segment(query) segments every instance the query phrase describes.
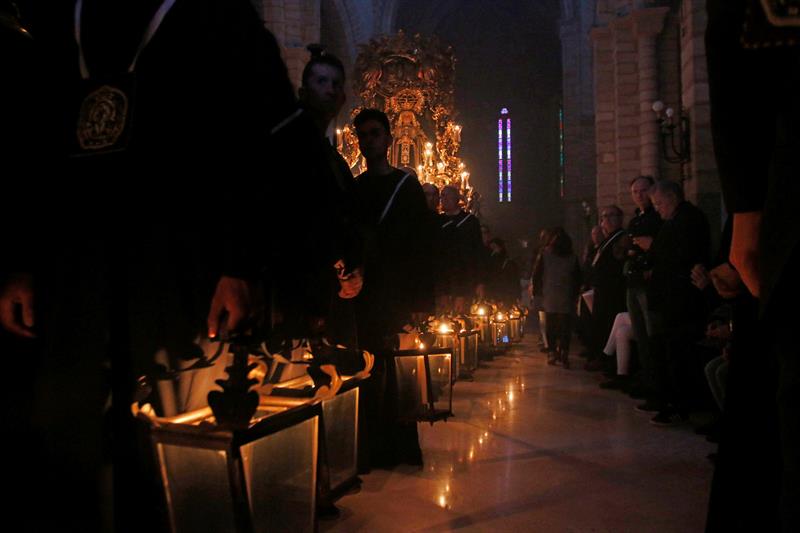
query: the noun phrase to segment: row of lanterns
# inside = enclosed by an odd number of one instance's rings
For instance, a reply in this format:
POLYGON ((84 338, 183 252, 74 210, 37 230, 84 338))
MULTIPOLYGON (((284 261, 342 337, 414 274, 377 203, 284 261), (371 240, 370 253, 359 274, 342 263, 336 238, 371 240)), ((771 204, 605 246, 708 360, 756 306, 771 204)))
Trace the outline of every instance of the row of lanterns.
MULTIPOLYGON (((215 381, 222 389, 208 393, 208 406, 171 416, 161 416, 158 412, 163 396, 145 395, 154 389, 163 389, 175 384, 175 372, 141 379, 142 399, 132 405, 132 410, 150 441, 165 498, 170 529, 175 533, 205 531, 247 533, 282 531, 313 532, 317 530, 316 517, 317 498, 321 492, 329 496, 343 493, 357 482, 359 384, 369 377, 375 359, 370 353, 330 348, 323 358, 315 358, 307 345, 295 346, 287 355, 271 354, 265 348, 234 342, 226 346, 224 356, 232 363, 225 368, 228 379, 215 381), (309 372, 293 372, 297 365, 304 365, 309 372)), ((220 367, 208 365, 207 371, 220 367)))
MULTIPOLYGON (((180 370, 140 379, 141 398, 131 408, 150 442, 165 498, 170 528, 174 533, 202 531, 260 533, 274 531, 316 531, 316 502, 321 490, 330 497, 343 493, 357 481, 359 387, 369 376, 375 358, 369 353, 330 347, 299 345, 275 354, 247 339, 228 343, 207 364, 193 365, 193 381, 199 373, 221 368, 213 360, 224 357, 230 364, 224 368, 229 378, 215 380, 222 389, 208 392, 208 405, 169 416, 175 409, 164 408, 180 375, 180 370)), ((469 315, 432 317, 417 330, 412 344, 393 353, 399 419, 434 423, 452 416, 452 390, 457 379, 471 379, 481 358, 491 358, 522 338, 526 312, 515 307, 505 310, 486 302, 474 305, 469 315)))
POLYGON ((488 359, 508 349, 513 342, 521 342, 527 311, 514 306, 506 311, 489 302, 473 304, 469 315, 432 317, 421 325, 411 348, 395 352, 395 365, 401 416, 405 419, 432 422, 445 419, 452 415, 452 386, 458 379, 471 380, 481 358, 488 359))

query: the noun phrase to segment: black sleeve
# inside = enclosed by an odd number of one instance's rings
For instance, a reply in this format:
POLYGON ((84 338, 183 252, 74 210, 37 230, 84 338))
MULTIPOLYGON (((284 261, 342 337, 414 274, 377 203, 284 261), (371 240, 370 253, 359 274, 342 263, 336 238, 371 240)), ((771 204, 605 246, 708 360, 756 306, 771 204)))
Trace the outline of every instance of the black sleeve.
POLYGON ((708 66, 711 118, 714 149, 726 207, 732 213, 763 210, 767 189, 767 170, 774 141, 775 99, 771 97, 771 85, 763 81, 770 78, 765 74, 770 66, 764 55, 752 50, 743 49, 740 41, 745 12, 745 2, 738 0, 710 0, 707 5, 708 23, 705 37, 708 66))
POLYGON ((468 254, 467 258, 470 264, 469 266, 472 270, 472 279, 474 285, 481 284, 485 284, 487 279, 487 267, 485 259, 486 256, 483 244, 479 220, 475 216, 471 216, 469 221, 467 221, 468 227, 466 232, 468 254))

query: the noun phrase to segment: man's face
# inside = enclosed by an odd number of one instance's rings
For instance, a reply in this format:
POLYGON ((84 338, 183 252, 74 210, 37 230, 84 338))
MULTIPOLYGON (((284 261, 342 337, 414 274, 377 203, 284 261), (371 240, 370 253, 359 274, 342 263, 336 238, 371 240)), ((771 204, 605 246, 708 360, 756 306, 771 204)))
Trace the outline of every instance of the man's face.
POLYGON ((430 211, 437 211, 439 202, 439 194, 438 190, 435 185, 430 183, 426 183, 422 186, 425 194, 427 206, 430 211))
POLYGON ((662 220, 668 220, 672 218, 679 203, 678 199, 674 196, 670 194, 665 194, 659 191, 655 191, 651 196, 652 205, 657 212, 662 220))
POLYGON ((345 101, 345 96, 343 82, 343 76, 340 70, 332 65, 322 64, 317 64, 313 66, 302 93, 303 101, 314 111, 324 115, 327 120, 333 119, 338 113, 345 101))
POLYGON ((459 209, 459 193, 453 189, 447 186, 442 192, 441 196, 441 200, 442 208, 444 212, 451 212, 459 209))
POLYGON ((596 226, 597 227, 592 228, 591 234, 592 242, 596 245, 594 246, 599 246, 604 238, 603 231, 601 228, 596 226))
POLYGON ((622 226, 622 215, 611 209, 605 208, 601 211, 600 218, 600 226, 603 232, 604 236, 608 236, 622 226))
POLYGON ((368 162, 378 160, 387 157, 387 153, 393 139, 390 134, 381 123, 375 120, 367 120, 355 129, 358 140, 360 150, 368 162))
POLYGON ((636 206, 643 211, 647 209, 651 204, 649 193, 651 187, 648 181, 644 179, 637 179, 631 186, 630 190, 632 199, 636 206))

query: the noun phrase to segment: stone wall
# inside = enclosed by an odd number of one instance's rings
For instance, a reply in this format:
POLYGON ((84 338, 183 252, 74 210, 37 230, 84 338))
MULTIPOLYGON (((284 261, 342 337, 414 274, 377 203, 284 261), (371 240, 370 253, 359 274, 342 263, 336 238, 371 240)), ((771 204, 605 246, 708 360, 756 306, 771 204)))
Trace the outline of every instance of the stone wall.
POLYGON ((308 59, 307 45, 311 43, 319 43, 323 37, 333 37, 336 42, 330 43, 323 42, 342 59, 346 66, 351 66, 356 58, 358 45, 366 42, 373 36, 391 31, 393 26, 396 12, 396 0, 252 0, 267 26, 275 36, 281 46, 284 59, 287 65, 292 81, 299 86, 302 70, 308 59))
POLYGON ((704 43, 705 19, 705 0, 685 0, 677 2, 598 0, 595 5, 595 24, 589 35, 593 53, 596 161, 596 206, 616 203, 630 216, 634 207, 628 193, 628 184, 636 175, 645 174, 662 179, 683 180, 687 198, 705 211, 716 233, 720 223, 720 196, 710 133, 708 91, 704 43), (688 116, 692 158, 683 165, 666 161, 652 104, 656 99, 675 109, 677 118, 681 109, 688 116))
POLYGON ((597 167, 595 159, 595 108, 593 86, 593 61, 591 44, 588 37, 594 18, 594 9, 590 2, 575 0, 563 0, 560 31, 562 56, 562 105, 564 122, 565 180, 563 191, 563 224, 567 232, 572 236, 576 249, 581 250, 588 240, 593 220, 586 220, 582 203, 595 204, 597 167))

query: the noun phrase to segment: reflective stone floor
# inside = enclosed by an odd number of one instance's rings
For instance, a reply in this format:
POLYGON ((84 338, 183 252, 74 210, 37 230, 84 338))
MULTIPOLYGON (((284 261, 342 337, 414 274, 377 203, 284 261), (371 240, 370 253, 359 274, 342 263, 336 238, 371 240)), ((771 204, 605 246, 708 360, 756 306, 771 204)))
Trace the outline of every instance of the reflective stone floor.
POLYGON ((454 417, 445 423, 419 425, 425 465, 423 469, 403 465, 392 471, 376 470, 364 477, 361 492, 344 496, 337 502, 342 514, 338 519, 320 522, 321 532, 495 531, 542 532, 702 532, 713 465, 706 458, 716 447, 695 434, 691 426, 659 428, 650 425, 648 416, 633 409, 638 402, 618 392, 599 389, 602 374, 582 370, 583 360, 573 356, 573 370, 549 367, 529 337, 506 354, 482 365, 472 382, 457 382, 454 391, 454 417))

